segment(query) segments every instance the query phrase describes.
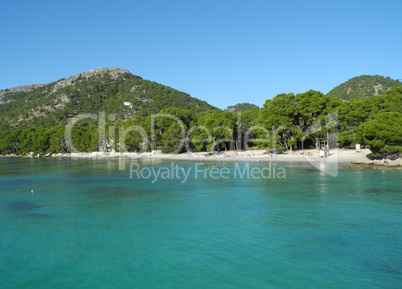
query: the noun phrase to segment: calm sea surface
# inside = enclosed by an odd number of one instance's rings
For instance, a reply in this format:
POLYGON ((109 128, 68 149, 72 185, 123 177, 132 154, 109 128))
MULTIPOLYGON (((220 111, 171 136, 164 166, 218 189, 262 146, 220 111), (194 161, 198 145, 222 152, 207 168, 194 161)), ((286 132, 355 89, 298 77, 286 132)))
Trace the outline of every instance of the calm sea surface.
POLYGON ((336 177, 328 176, 307 163, 277 164, 269 169, 264 163, 246 165, 180 162, 166 161, 161 162, 141 161, 130 165, 126 160, 125 170, 119 170, 119 162, 115 160, 0 159, 0 288, 210 288, 402 288, 402 171, 359 170, 341 166, 336 177), (189 171, 187 180, 182 176, 189 171))

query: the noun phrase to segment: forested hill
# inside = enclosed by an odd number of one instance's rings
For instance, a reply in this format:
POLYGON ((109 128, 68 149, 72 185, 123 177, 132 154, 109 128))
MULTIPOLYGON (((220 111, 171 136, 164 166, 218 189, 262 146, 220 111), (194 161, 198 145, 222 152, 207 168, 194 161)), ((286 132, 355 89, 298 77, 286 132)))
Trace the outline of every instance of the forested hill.
POLYGON ((377 75, 372 76, 368 75, 363 75, 352 78, 336 87, 331 90, 328 94, 331 96, 337 97, 342 100, 347 100, 365 98, 370 97, 374 95, 380 95, 393 88, 397 87, 402 86, 402 82, 398 80, 394 80, 389 77, 385 77, 377 75))
MULTIPOLYGON (((350 92, 357 90, 351 86, 348 96, 352 99, 341 99, 313 90, 302 93, 279 94, 271 99, 267 99, 261 108, 248 103, 243 103, 229 107, 226 111, 215 108, 203 101, 191 97, 187 94, 142 78, 122 69, 99 69, 79 74, 53 83, 24 86, 0 91, 0 155, 45 155, 70 152, 108 152, 112 150, 123 152, 141 152, 159 148, 163 153, 182 152, 215 152, 238 149, 264 149, 281 151, 299 149, 316 148, 320 139, 327 138, 331 147, 353 147, 357 144, 369 146, 373 157, 399 158, 402 152, 402 86, 388 90, 383 95, 378 87, 370 97, 352 96, 350 92), (86 117, 72 126, 65 125, 74 117, 84 112, 95 114, 105 111, 104 126, 100 123, 101 117, 86 117), (154 113, 159 113, 158 117, 154 119, 154 113), (105 134, 101 137, 101 127, 105 134)), ((383 82, 381 91, 388 88, 383 82)), ((362 88, 362 81, 354 85, 362 88)))
POLYGON ((166 86, 147 80, 132 74, 127 70, 116 68, 100 68, 75 75, 71 77, 47 84, 27 85, 0 91, 0 120, 5 120, 12 125, 33 126, 45 126, 57 124, 63 125, 74 116, 82 112, 95 113, 102 111, 115 114, 117 118, 122 120, 130 118, 136 115, 143 116, 157 112, 165 108, 171 108, 190 109, 195 112, 209 111, 216 108, 204 101, 194 98, 187 94, 166 86))
POLYGON ((243 102, 245 103, 239 103, 235 105, 227 107, 226 111, 235 112, 243 112, 249 110, 254 110, 252 109, 257 110, 260 108, 257 105, 249 103, 243 102))

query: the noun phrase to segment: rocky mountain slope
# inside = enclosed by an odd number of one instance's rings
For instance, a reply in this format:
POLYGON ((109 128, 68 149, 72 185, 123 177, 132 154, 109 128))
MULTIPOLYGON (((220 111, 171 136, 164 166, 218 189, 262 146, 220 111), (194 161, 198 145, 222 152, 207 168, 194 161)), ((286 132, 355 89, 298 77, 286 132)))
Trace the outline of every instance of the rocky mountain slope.
POLYGON ((197 112, 216 109, 204 101, 194 98, 187 94, 174 89, 142 78, 131 74, 128 70, 116 68, 102 68, 81 73, 52 83, 21 86, 0 91, 0 120, 4 120, 13 125, 29 125, 51 121, 55 124, 64 124, 74 116, 80 113, 97 113, 101 111, 115 114, 118 118, 123 120, 137 115, 146 115, 157 112, 166 107, 175 107, 183 109, 191 109, 197 112))
POLYGON ((368 75, 363 75, 352 78, 336 87, 331 90, 328 94, 343 100, 358 99, 375 95, 383 94, 387 91, 393 88, 401 86, 402 84, 399 80, 394 80, 389 77, 385 77, 377 75, 372 76, 368 75))

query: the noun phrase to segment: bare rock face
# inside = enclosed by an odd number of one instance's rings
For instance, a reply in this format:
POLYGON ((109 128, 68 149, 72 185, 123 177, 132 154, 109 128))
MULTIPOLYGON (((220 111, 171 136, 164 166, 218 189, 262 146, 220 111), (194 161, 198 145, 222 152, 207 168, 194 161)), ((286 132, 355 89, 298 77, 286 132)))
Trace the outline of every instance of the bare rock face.
MULTIPOLYGON (((112 78, 117 78, 118 74, 130 73, 128 70, 119 68, 98 68, 100 69, 95 69, 80 73, 63 80, 58 81, 54 86, 51 92, 55 92, 61 88, 69 85, 73 85, 77 81, 83 78, 88 78, 97 75, 101 75, 105 73, 109 73, 112 78)), ((20 86, 8 89, 2 90, 0 92, 0 104, 2 103, 2 99, 4 95, 8 93, 29 92, 33 90, 44 86, 50 83, 41 83, 39 84, 35 84, 20 86)))
POLYGON ((98 69, 91 70, 81 73, 77 74, 66 79, 58 81, 53 88, 52 92, 55 92, 61 88, 67 86, 72 85, 77 81, 78 81, 83 78, 87 79, 93 76, 97 75, 101 75, 105 73, 109 73, 113 79, 118 77, 118 75, 126 73, 130 73, 129 71, 125 69, 115 68, 100 68, 98 69))
POLYGON ((20 86, 8 89, 2 90, 0 92, 0 101, 4 95, 8 93, 29 92, 35 89, 39 88, 48 84, 49 83, 42 83, 40 84, 35 84, 20 86))

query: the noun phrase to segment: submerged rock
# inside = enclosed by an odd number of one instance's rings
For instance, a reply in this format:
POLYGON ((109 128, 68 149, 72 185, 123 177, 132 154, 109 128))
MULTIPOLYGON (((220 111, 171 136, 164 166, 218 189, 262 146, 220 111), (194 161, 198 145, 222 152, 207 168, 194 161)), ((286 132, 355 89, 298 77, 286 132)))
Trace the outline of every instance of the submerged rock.
POLYGON ((11 202, 7 204, 7 208, 10 210, 17 212, 24 212, 36 209, 41 208, 41 206, 31 202, 25 201, 14 201, 16 202, 11 202))

